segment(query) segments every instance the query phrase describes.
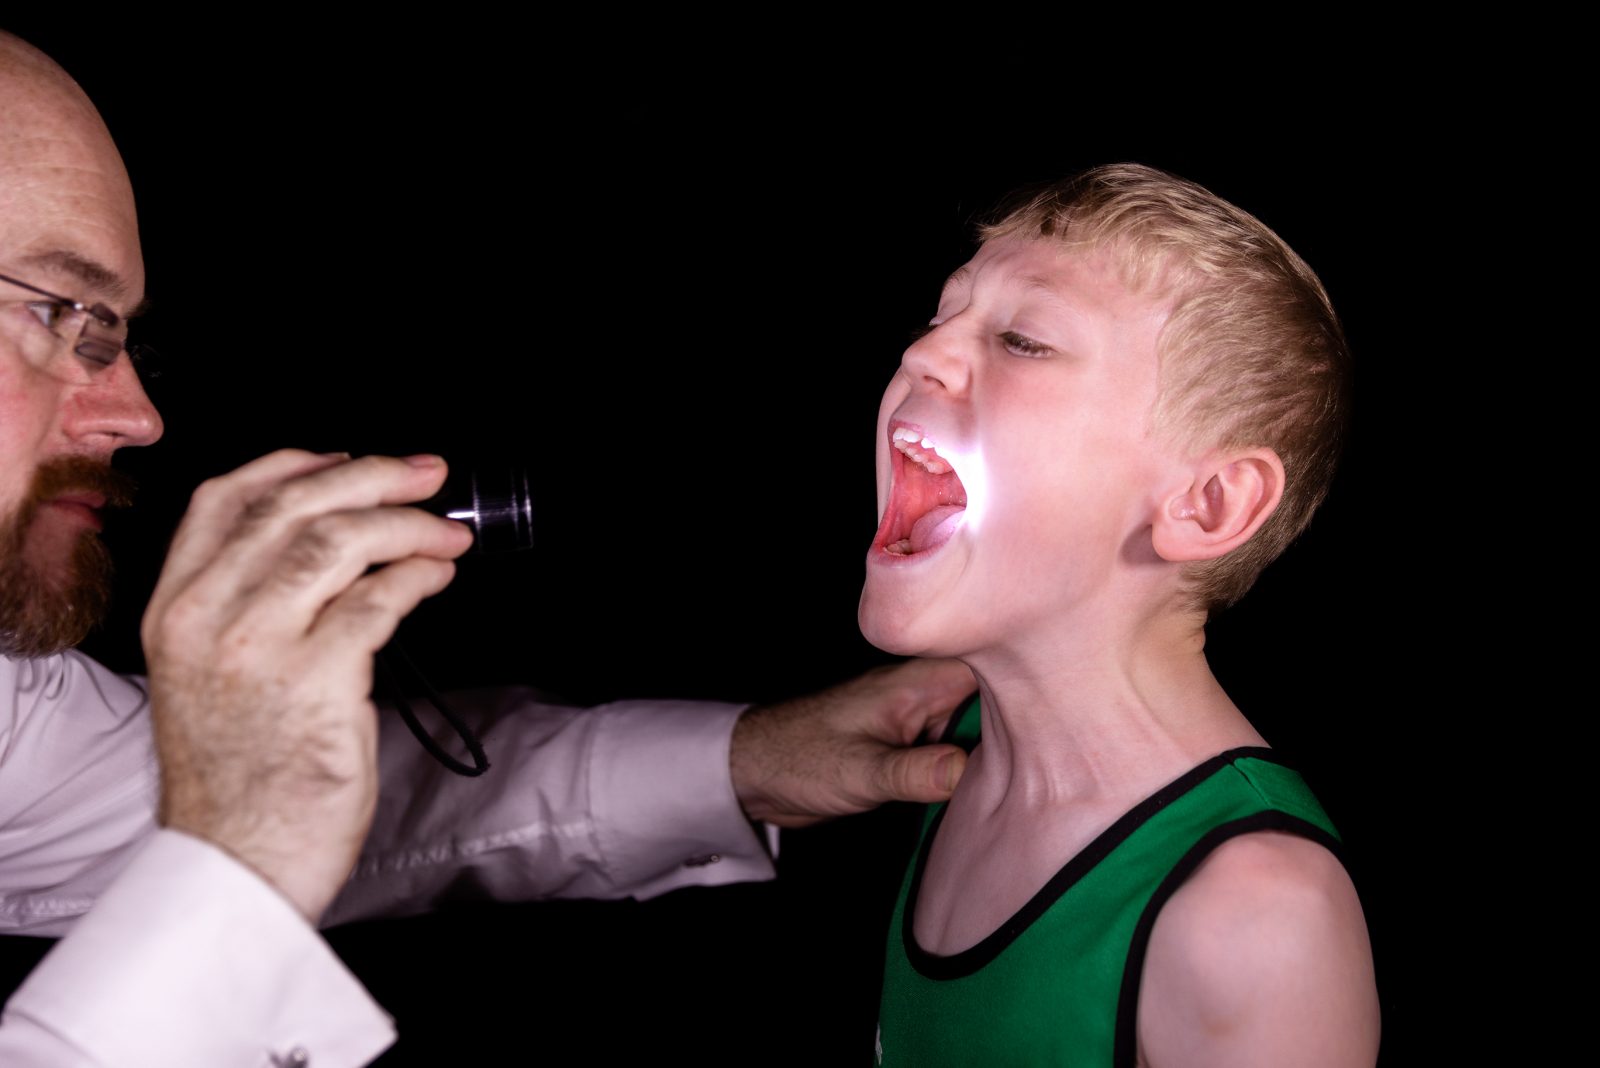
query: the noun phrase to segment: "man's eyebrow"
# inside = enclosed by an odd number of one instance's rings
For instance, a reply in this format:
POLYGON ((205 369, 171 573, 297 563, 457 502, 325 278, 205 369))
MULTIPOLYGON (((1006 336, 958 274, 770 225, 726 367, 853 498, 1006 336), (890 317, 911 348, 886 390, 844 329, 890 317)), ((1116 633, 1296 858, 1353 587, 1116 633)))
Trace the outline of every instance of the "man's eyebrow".
MULTIPOLYGON (((73 276, 95 293, 115 299, 127 295, 128 283, 113 270, 96 261, 67 249, 56 249, 25 256, 22 262, 27 265, 73 276)), ((148 310, 148 300, 142 299, 138 305, 122 317, 131 320, 148 310)))

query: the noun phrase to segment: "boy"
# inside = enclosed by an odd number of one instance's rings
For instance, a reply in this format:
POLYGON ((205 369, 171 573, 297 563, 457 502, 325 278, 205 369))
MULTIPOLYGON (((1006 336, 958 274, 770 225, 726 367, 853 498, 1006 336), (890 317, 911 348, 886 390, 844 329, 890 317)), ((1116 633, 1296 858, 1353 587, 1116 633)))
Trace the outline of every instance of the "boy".
POLYGON ((880 1064, 1356 1065, 1375 1061, 1379 1019, 1365 920, 1324 813, 1296 774, 1281 766, 1211 675, 1202 650, 1207 612, 1235 601, 1307 522, 1330 481, 1347 411, 1348 354, 1326 293, 1307 266, 1261 223, 1195 185, 1138 165, 1101 168, 1055 186, 984 230, 980 251, 948 280, 929 330, 908 349, 880 407, 878 454, 880 525, 870 552, 859 618, 867 638, 892 653, 960 657, 979 678, 979 701, 961 723, 982 738, 950 803, 932 812, 891 928, 878 1048, 880 1064))

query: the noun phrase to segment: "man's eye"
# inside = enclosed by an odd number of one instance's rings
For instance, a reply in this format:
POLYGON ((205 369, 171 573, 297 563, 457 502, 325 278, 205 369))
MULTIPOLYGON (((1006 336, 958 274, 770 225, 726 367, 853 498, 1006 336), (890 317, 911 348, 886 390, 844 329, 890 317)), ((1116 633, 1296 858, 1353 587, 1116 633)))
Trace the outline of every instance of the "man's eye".
POLYGON ((1005 331, 1000 336, 1002 342, 1009 351, 1017 355, 1032 358, 1039 358, 1050 354, 1054 351, 1048 346, 1044 345, 1014 331, 1005 331))
POLYGON ((70 306, 59 302, 38 301, 28 303, 27 308, 42 325, 53 332, 59 328, 67 316, 72 310, 70 306))

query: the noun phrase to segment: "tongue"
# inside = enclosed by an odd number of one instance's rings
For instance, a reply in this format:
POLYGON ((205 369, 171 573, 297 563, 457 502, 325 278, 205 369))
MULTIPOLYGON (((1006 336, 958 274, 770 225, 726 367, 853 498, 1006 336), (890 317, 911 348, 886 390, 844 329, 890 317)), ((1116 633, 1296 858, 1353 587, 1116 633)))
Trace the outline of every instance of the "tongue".
POLYGON ((934 543, 938 529, 946 521, 964 511, 964 505, 942 505, 934 508, 917 520, 912 529, 909 539, 911 547, 910 551, 914 553, 924 551, 934 543))

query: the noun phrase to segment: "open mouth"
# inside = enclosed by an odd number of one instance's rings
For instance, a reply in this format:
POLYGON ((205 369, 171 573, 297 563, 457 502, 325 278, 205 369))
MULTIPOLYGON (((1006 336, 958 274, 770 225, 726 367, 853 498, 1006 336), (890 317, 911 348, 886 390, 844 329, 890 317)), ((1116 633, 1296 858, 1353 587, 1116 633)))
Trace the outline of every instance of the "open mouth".
POLYGON ((948 458, 939 454, 936 444, 918 430, 903 425, 894 427, 890 443, 895 451, 891 458, 892 479, 889 503, 874 541, 874 549, 893 556, 908 557, 935 549, 948 541, 960 524, 967 505, 966 491, 948 458))

